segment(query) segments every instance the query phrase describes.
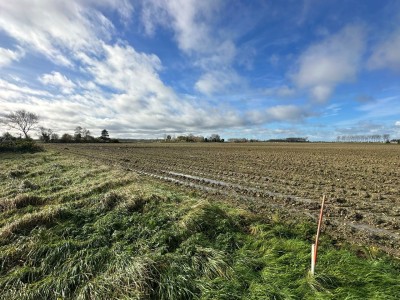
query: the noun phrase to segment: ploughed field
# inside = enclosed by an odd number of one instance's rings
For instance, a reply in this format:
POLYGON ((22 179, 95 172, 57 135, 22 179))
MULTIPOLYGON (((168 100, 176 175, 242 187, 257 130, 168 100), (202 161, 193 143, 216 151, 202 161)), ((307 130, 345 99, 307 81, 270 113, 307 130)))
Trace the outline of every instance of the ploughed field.
POLYGON ((54 144, 47 147, 76 155, 95 159, 165 181, 200 191, 207 195, 217 196, 232 203, 245 207, 255 212, 277 212, 288 218, 316 218, 319 212, 321 198, 324 193, 328 197, 324 223, 327 233, 339 240, 346 240, 360 245, 376 246, 393 255, 400 257, 400 148, 396 145, 374 144, 295 144, 265 143, 243 144, 218 144, 204 143, 200 144, 150 143, 146 144, 54 144))

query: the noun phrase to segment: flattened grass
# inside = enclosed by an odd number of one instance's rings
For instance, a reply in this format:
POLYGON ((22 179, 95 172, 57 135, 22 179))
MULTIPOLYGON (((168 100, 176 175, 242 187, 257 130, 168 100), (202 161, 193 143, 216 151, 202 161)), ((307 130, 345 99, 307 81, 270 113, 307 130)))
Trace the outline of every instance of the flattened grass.
POLYGON ((277 216, 261 217, 223 204, 202 199, 192 193, 186 194, 132 173, 57 153, 37 153, 21 155, 0 155, 1 172, 0 203, 3 208, 0 213, 0 299, 11 299, 393 299, 397 299, 400 291, 400 263, 371 249, 336 246, 326 235, 321 242, 319 260, 314 278, 308 274, 310 245, 315 225, 302 222, 283 223, 277 216), (24 190, 18 189, 25 179, 38 188, 24 190), (17 174, 18 169, 25 170, 17 174))

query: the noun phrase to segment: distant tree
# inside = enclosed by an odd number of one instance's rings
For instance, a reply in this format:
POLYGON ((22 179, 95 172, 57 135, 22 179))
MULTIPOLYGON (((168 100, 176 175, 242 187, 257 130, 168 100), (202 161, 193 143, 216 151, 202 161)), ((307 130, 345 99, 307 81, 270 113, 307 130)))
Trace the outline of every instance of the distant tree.
POLYGON ((176 141, 180 142, 183 141, 187 141, 187 137, 183 135, 179 136, 177 136, 176 139, 176 141))
POLYGON ((195 136, 193 134, 189 134, 187 137, 187 142, 195 142, 195 136))
POLYGON ((204 142, 204 137, 202 136, 195 136, 194 139, 195 142, 204 142))
POLYGON ((4 117, 1 121, 1 122, 5 124, 10 128, 15 129, 23 133, 25 137, 25 140, 29 138, 28 134, 30 130, 34 128, 39 121, 39 116, 33 113, 25 111, 26 110, 17 110, 19 111, 12 112, 4 117))
POLYGON ((220 136, 217 134, 212 134, 208 139, 208 141, 213 142, 220 142, 221 140, 220 136))
POLYGON ((39 127, 40 134, 39 139, 44 142, 46 143, 50 142, 53 131, 51 129, 43 127, 39 127))
POLYGON ((73 141, 74 139, 75 138, 71 135, 66 133, 62 135, 60 141, 64 143, 68 143, 73 141))
POLYGON ((384 142, 389 142, 390 138, 390 134, 384 134, 383 136, 384 142))
POLYGON ((55 142, 59 141, 59 135, 56 133, 52 133, 50 139, 51 142, 55 142))
POLYGON ((85 135, 84 137, 84 141, 87 142, 95 142, 96 140, 96 138, 90 135, 85 135))
POLYGON ((0 139, 2 141, 16 141, 17 139, 17 138, 13 136, 13 135, 8 132, 5 132, 0 139))
POLYGON ((167 141, 171 141, 172 138, 171 135, 167 135, 166 138, 167 141))
POLYGON ((86 141, 94 139, 90 134, 90 130, 89 130, 85 128, 83 128, 81 134, 82 134, 82 138, 86 141))
POLYGON ((76 142, 80 142, 85 141, 85 142, 92 141, 95 139, 94 137, 90 135, 90 130, 80 126, 78 126, 75 128, 74 135, 74 139, 76 142))
POLYGON ((80 142, 82 139, 82 132, 83 128, 81 126, 77 126, 74 131, 74 139, 76 142, 80 142))
POLYGON ((101 132, 101 136, 100 139, 104 141, 106 141, 110 139, 109 136, 109 134, 107 130, 105 129, 104 128, 101 132))

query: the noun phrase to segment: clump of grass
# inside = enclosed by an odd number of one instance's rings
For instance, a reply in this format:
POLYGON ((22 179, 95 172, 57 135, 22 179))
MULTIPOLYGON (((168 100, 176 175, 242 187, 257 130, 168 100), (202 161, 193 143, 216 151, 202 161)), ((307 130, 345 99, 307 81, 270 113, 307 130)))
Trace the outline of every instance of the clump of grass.
POLYGON ((28 173, 26 170, 11 170, 8 172, 8 176, 11 178, 16 179, 14 178, 19 178, 28 173))
POLYGON ((128 213, 137 212, 142 212, 144 207, 148 201, 148 200, 142 197, 136 197, 127 200, 121 203, 120 208, 123 210, 127 211, 128 213))
POLYGON ((13 205, 18 209, 25 207, 29 205, 40 205, 44 202, 42 198, 38 196, 35 195, 21 194, 15 197, 13 201, 13 205))
POLYGON ((101 204, 103 209, 105 210, 109 210, 114 208, 117 204, 119 202, 122 200, 122 196, 113 191, 106 193, 101 199, 101 204))
POLYGON ((39 186, 34 184, 28 180, 24 180, 20 183, 19 187, 19 191, 22 192, 31 191, 35 190, 39 188, 39 186))
POLYGON ((64 210, 62 207, 49 207, 38 212, 25 214, 20 218, 11 223, 8 224, 0 229, 0 242, 9 240, 8 239, 12 236, 16 234, 31 230, 37 226, 48 225, 52 223, 56 218, 61 216, 61 215, 64 210))
POLYGON ((76 299, 114 299, 123 294, 126 298, 133 299, 147 299, 153 290, 152 285, 154 283, 157 276, 156 264, 149 256, 141 256, 140 258, 124 253, 122 253, 116 256, 105 272, 83 285, 76 293, 76 299))
POLYGON ((0 212, 13 209, 19 209, 31 205, 35 206, 36 205, 40 205, 44 202, 42 198, 38 196, 25 194, 18 194, 14 199, 10 199, 0 200, 0 212))
POLYGON ((210 202, 204 201, 194 205, 189 209, 187 214, 182 217, 179 223, 182 229, 183 229, 189 234, 200 231, 211 234, 215 231, 219 229, 224 226, 229 227, 234 227, 234 224, 229 222, 230 220, 224 210, 214 205, 210 205, 210 202), (219 220, 224 220, 228 223, 223 222, 219 222, 219 220))

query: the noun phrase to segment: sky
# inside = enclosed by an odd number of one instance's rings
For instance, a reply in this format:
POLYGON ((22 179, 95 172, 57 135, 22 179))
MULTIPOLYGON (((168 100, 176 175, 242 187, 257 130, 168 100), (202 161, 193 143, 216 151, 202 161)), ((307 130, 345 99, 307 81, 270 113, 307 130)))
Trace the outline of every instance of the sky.
MULTIPOLYGON (((293 137, 306 137, 313 141, 329 141, 343 135, 390 134, 392 138, 400 138, 400 1, 370 0, 256 0, 252 1, 228 0, 15 0, 0 2, 0 115, 23 109, 40 115, 40 125, 53 129, 57 133, 73 133, 75 126, 88 128, 94 136, 99 136, 102 129, 108 129, 110 137, 141 138, 161 138, 168 134, 173 136, 188 134, 208 136, 216 132, 224 138, 240 138, 263 139, 293 137)), ((0 134, 9 130, 3 125, 0 134)))

